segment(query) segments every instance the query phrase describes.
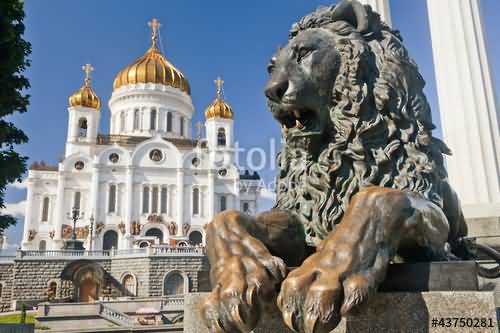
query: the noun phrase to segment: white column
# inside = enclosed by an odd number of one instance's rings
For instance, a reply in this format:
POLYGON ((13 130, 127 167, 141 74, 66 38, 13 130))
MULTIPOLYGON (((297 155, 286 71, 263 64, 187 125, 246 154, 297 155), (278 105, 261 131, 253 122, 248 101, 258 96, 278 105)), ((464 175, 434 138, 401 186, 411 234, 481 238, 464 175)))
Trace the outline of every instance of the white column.
POLYGON ((65 203, 65 198, 64 194, 65 188, 65 175, 64 171, 59 171, 58 176, 57 192, 56 207, 55 205, 56 210, 55 231, 54 241, 61 241, 62 237, 62 225, 66 215, 64 203, 65 203))
POLYGON ((173 191, 171 186, 167 186, 167 215, 168 217, 172 217, 172 209, 171 200, 173 191))
POLYGON ((22 248, 25 249, 29 243, 28 239, 29 231, 32 227, 32 220, 33 202, 34 198, 33 193, 33 181, 29 179, 26 181, 27 185, 27 192, 26 207, 24 221, 24 228, 23 233, 22 248))
POLYGON ((237 174, 237 177, 234 182, 234 194, 233 209, 238 210, 236 211, 241 211, 240 202, 240 186, 239 177, 237 174))
POLYGON ((128 166, 126 170, 126 193, 125 200, 126 198, 125 215, 125 227, 126 225, 125 239, 128 240, 131 235, 131 230, 133 215, 133 206, 134 208, 133 199, 133 184, 134 174, 132 166, 128 166))
POLYGON ((211 169, 208 172, 208 221, 212 220, 215 214, 215 170, 211 169))
POLYGON ((384 21, 388 26, 392 26, 391 13, 390 9, 389 0, 359 0, 362 4, 369 5, 372 7, 373 11, 374 11, 380 14, 382 21, 384 21))
POLYGON ((86 218, 90 218, 92 214, 94 218, 94 227, 92 238, 92 249, 96 250, 95 249, 95 230, 98 219, 99 205, 99 175, 100 171, 97 164, 94 163, 92 171, 91 189, 90 200, 90 211, 86 217, 86 218))
POLYGON ((179 168, 181 169, 177 169, 177 183, 176 181, 177 189, 177 221, 178 229, 177 227, 178 234, 182 232, 182 225, 184 222, 184 173, 183 169, 179 168))
POLYGON ((452 150, 453 156, 447 159, 447 165, 450 182, 460 196, 466 219, 477 218, 500 217, 500 140, 498 116, 493 84, 491 78, 479 5, 479 0, 427 0, 440 111, 444 140, 452 150))

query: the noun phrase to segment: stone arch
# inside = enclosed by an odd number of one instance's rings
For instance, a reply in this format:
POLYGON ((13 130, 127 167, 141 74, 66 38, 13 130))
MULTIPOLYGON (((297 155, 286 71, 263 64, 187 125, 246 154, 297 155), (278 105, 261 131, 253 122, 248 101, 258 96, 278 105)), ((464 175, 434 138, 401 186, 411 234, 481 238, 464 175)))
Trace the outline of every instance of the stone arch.
POLYGON ((105 272, 101 265, 89 260, 83 259, 73 261, 66 265, 61 273, 60 278, 63 280, 68 280, 72 282, 75 288, 75 292, 74 297, 77 302, 91 302, 98 299, 104 282, 105 272))
POLYGON ((163 292, 163 296, 183 295, 189 292, 189 279, 188 275, 184 272, 177 270, 171 270, 164 275, 163 280, 163 287, 162 285, 163 292))
POLYGON ((217 145, 220 146, 225 146, 227 145, 227 141, 226 130, 224 127, 219 127, 217 131, 217 145))
POLYGON ((78 137, 82 137, 83 138, 87 137, 88 131, 88 122, 86 117, 80 117, 78 120, 78 137))
POLYGON ((120 280, 121 283, 123 288, 124 296, 137 296, 137 289, 138 281, 136 277, 133 273, 129 272, 125 272, 122 276, 120 280))
POLYGON ((109 229, 103 233, 103 244, 102 246, 103 250, 111 250, 112 248, 116 249, 118 245, 118 232, 112 229, 109 229))
POLYGON ((145 141, 141 143, 136 147, 131 156, 131 165, 136 166, 140 166, 143 161, 148 161, 149 164, 149 154, 150 150, 155 149, 164 149, 163 155, 168 155, 168 158, 163 158, 160 164, 165 167, 173 167, 178 168, 181 164, 182 158, 182 154, 175 145, 170 142, 165 140, 160 136, 156 136, 151 139, 145 141))
POLYGON ((202 232, 197 230, 193 230, 192 233, 191 231, 188 238, 191 245, 202 245, 203 243, 203 236, 202 232))
POLYGON ((52 301, 58 298, 58 293, 60 288, 60 284, 58 280, 54 279, 50 279, 47 284, 47 299, 48 301, 52 301))
POLYGON ((40 240, 39 245, 38 247, 39 251, 46 251, 47 244, 46 240, 40 240))

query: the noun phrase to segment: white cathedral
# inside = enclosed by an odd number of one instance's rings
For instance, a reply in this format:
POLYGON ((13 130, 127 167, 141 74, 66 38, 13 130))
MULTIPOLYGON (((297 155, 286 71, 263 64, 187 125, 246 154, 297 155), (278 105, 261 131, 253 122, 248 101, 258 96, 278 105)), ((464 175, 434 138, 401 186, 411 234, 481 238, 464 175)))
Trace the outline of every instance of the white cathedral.
POLYGON ((84 85, 69 98, 67 138, 64 157, 56 167, 35 162, 30 169, 27 180, 27 201, 22 248, 34 250, 60 250, 73 233, 73 220, 68 216, 75 207, 79 213, 75 231, 76 237, 84 242, 86 250, 128 249, 158 244, 176 246, 205 244, 204 227, 217 212, 227 209, 235 209, 250 213, 256 212, 260 181, 258 174, 246 172, 241 175, 235 161, 233 121, 233 111, 224 100, 221 79, 216 80, 216 98, 205 110, 205 138, 201 138, 201 124, 197 125, 198 135, 194 139, 191 130, 194 110, 188 80, 163 55, 157 45, 159 23, 154 18, 150 24, 152 31, 152 45, 145 54, 120 71, 115 78, 109 105, 111 116, 109 135, 98 134, 101 101, 91 86, 91 65, 83 66, 86 74, 84 85))

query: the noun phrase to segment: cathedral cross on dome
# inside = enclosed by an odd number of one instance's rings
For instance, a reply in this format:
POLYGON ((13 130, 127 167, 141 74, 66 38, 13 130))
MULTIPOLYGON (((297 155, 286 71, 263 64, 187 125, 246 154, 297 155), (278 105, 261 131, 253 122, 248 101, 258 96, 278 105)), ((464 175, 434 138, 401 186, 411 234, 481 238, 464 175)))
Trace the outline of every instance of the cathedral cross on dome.
POLYGON ((95 70, 94 69, 91 64, 84 64, 86 65, 82 66, 82 69, 85 73, 85 78, 84 83, 85 81, 85 86, 90 86, 91 80, 91 72, 95 70))
POLYGON ((222 87, 224 83, 224 81, 219 77, 216 78, 218 79, 214 80, 214 82, 216 85, 217 90, 216 91, 216 95, 218 99, 222 99, 222 87))
POLYGON ((148 26, 151 27, 152 33, 151 39, 152 41, 152 46, 153 48, 157 48, 158 32, 158 31, 161 26, 160 22, 155 18, 153 18, 149 23, 148 21, 148 26))

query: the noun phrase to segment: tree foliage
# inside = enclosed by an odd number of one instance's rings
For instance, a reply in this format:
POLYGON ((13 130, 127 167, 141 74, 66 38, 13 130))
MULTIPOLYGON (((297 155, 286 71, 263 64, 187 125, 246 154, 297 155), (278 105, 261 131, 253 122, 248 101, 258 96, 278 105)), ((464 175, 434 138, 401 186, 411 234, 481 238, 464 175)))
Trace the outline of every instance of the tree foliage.
MULTIPOLYGON (((30 87, 28 79, 21 74, 30 64, 28 56, 31 52, 31 44, 23 39, 25 28, 23 21, 25 16, 23 2, 19 0, 0 0, 0 7, 0 209, 5 208, 4 201, 5 192, 7 184, 20 180, 26 169, 27 157, 22 156, 14 150, 15 145, 26 143, 28 139, 24 132, 16 127, 7 117, 17 112, 22 113, 26 112, 29 102, 29 96, 23 91, 30 87)), ((15 217, 0 213, 0 233, 8 227, 16 223, 15 217)))

